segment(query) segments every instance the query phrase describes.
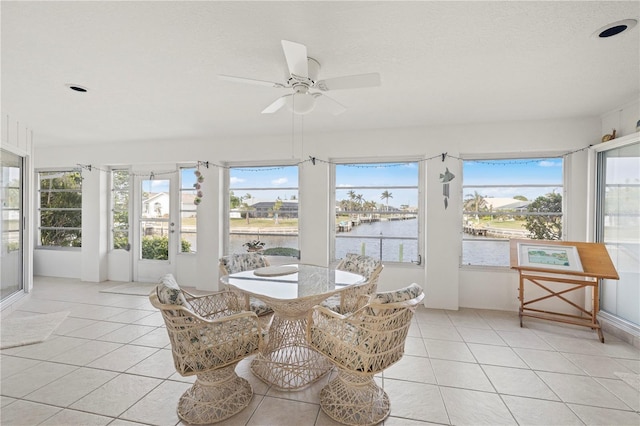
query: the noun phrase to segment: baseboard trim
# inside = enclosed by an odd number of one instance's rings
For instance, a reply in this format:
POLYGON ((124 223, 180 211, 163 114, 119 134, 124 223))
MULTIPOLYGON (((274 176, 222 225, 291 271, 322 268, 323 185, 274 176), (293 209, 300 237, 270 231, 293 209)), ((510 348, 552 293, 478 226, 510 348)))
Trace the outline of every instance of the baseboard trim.
POLYGON ((599 321, 604 332, 612 334, 639 349, 640 349, 640 327, 605 312, 599 312, 598 317, 599 321))

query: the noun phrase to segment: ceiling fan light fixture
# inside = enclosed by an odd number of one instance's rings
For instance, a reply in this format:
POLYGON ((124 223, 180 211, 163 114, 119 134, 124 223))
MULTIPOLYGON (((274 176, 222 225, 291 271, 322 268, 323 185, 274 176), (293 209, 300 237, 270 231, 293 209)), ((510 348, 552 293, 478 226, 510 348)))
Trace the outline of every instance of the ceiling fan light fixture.
POLYGON ((313 110, 315 106, 315 98, 312 94, 308 93, 296 93, 287 98, 287 104, 288 108, 296 114, 301 115, 307 114, 313 110))

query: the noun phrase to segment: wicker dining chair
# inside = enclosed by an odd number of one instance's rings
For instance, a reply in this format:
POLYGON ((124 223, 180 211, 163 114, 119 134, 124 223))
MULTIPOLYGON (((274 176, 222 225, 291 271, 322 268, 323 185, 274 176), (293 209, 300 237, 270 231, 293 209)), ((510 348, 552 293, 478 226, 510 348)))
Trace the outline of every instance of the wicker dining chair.
MULTIPOLYGON (((219 259, 219 272, 220 276, 227 275, 234 273, 270 266, 268 259, 260 253, 253 252, 226 255, 219 259)), ((246 295, 238 294, 238 296, 244 299, 245 303, 244 309, 255 312, 259 316, 265 316, 273 313, 272 309, 265 303, 257 298, 246 295)))
POLYGON ((390 400, 385 391, 376 384, 374 376, 400 360, 404 353, 404 345, 415 309, 424 296, 422 288, 416 284, 411 285, 398 291, 379 293, 371 296, 366 304, 352 314, 342 315, 322 306, 316 306, 308 317, 306 334, 309 345, 327 357, 338 368, 338 376, 327 384, 320 392, 320 403, 324 412, 333 419, 346 425, 374 425, 385 419, 390 414, 390 400))
POLYGON ((369 256, 349 253, 337 264, 336 269, 355 273, 365 277, 365 282, 362 284, 354 285, 330 297, 321 303, 321 305, 341 314, 345 314, 356 311, 361 295, 370 295, 376 292, 378 283, 379 276, 383 269, 383 265, 379 260, 369 256))
POLYGON ((179 288, 172 275, 169 274, 162 278, 158 286, 150 293, 149 298, 153 306, 161 311, 170 340, 175 368, 182 376, 197 375, 195 383, 181 395, 177 407, 177 415, 184 421, 191 424, 207 424, 219 422, 233 416, 248 406, 253 396, 253 390, 248 381, 236 374, 235 369, 239 361, 262 350, 263 336, 256 313, 237 309, 241 306, 233 292, 225 291, 199 296, 195 296, 179 288))

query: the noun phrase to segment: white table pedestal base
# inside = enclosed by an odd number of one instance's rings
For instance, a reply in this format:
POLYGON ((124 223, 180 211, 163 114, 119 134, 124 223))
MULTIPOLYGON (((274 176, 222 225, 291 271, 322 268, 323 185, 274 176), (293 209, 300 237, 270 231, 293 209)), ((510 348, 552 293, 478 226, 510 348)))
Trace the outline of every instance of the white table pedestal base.
POLYGON ((280 390, 300 390, 310 385, 328 373, 334 367, 325 357, 307 345, 305 337, 306 327, 306 311, 320 302, 314 299, 303 304, 295 303, 297 312, 294 316, 282 317, 282 306, 271 306, 274 310, 274 316, 269 331, 268 343, 264 351, 258 353, 252 362, 251 367, 252 372, 262 380, 280 390))

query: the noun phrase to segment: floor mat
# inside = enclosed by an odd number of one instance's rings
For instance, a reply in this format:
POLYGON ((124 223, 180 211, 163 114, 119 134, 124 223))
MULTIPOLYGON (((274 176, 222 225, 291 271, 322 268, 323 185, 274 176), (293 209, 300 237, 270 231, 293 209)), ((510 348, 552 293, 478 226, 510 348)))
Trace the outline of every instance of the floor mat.
POLYGON ((69 314, 68 311, 54 313, 37 315, 31 316, 22 316, 14 318, 10 317, 2 320, 0 327, 0 349, 3 349, 42 342, 48 338, 51 334, 66 318, 69 314))
POLYGON ((148 296, 153 289, 155 288, 156 284, 152 283, 127 283, 105 289, 100 291, 101 293, 105 293, 124 294, 129 295, 148 296))

